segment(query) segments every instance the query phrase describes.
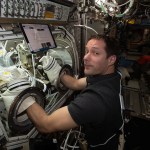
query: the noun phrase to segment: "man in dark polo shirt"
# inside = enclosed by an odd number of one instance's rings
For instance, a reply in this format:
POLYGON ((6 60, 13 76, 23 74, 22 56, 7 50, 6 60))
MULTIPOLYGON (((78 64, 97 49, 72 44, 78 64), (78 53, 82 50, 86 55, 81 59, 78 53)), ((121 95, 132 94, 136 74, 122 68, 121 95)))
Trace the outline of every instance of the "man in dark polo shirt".
MULTIPOLYGON (((85 134, 85 138, 88 143, 88 149, 93 150, 118 150, 119 131, 123 128, 123 122, 121 96, 121 75, 117 71, 117 57, 119 50, 116 40, 102 35, 95 35, 90 38, 86 44, 84 60, 84 71, 85 77, 78 79, 66 74, 61 75, 61 80, 65 86, 71 89, 76 90, 81 90, 80 94, 68 105, 58 109, 48 116, 43 109, 30 96, 24 103, 25 108, 27 112, 28 116, 32 121, 38 130, 43 133, 49 133, 58 131, 69 130, 69 129, 81 126, 83 127, 85 134)), ((59 74, 60 69, 56 70, 59 74)))

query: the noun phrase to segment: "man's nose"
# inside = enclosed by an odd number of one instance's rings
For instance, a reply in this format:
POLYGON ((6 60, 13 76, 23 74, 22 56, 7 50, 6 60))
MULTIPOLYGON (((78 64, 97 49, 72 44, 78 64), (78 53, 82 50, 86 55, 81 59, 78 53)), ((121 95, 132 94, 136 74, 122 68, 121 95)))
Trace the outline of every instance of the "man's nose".
POLYGON ((90 53, 86 53, 84 56, 84 60, 86 60, 90 58, 90 53))

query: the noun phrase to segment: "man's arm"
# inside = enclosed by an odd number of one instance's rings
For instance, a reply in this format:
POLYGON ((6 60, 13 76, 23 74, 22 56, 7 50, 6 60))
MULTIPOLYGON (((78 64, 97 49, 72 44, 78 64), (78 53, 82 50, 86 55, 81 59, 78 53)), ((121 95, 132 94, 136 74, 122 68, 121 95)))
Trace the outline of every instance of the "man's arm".
POLYGON ((62 81, 64 85, 70 89, 75 90, 81 90, 85 88, 86 86, 86 78, 77 79, 70 76, 71 75, 63 74, 66 72, 62 72, 62 75, 61 73, 60 78, 59 76, 60 70, 61 72, 61 67, 57 62, 52 56, 43 56, 39 61, 40 63, 41 61, 43 65, 43 69, 48 67, 51 69, 49 70, 44 70, 48 77, 51 84, 55 86, 56 86, 56 85, 58 78, 62 81))
POLYGON ((65 74, 61 76, 61 81, 64 85, 70 89, 75 90, 81 90, 85 88, 87 86, 86 77, 78 79, 75 78, 69 75, 65 74))
POLYGON ((68 107, 66 106, 56 110, 51 115, 47 115, 43 109, 42 107, 35 102, 35 103, 30 106, 27 110, 27 112, 28 116, 34 124, 38 131, 45 133, 49 133, 59 131, 67 130, 78 126, 74 121, 70 115, 69 110, 68 112, 68 107))

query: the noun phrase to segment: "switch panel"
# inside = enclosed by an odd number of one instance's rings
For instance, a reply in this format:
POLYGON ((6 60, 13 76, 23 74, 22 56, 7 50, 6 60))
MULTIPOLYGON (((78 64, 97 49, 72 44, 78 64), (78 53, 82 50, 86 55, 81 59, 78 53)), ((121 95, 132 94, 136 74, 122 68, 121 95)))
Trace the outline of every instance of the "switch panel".
POLYGON ((39 19, 54 20, 63 21, 67 21, 69 15, 70 7, 65 5, 54 2, 49 1, 45 0, 8 0, 1 0, 0 3, 0 17, 5 18, 18 18, 35 19, 39 19))

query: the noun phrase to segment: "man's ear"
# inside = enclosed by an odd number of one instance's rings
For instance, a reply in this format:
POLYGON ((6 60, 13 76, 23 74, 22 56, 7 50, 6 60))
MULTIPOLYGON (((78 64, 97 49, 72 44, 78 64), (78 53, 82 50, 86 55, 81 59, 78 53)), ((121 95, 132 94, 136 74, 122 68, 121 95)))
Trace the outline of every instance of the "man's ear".
POLYGON ((113 55, 108 58, 109 65, 113 65, 116 61, 116 55, 113 55))

